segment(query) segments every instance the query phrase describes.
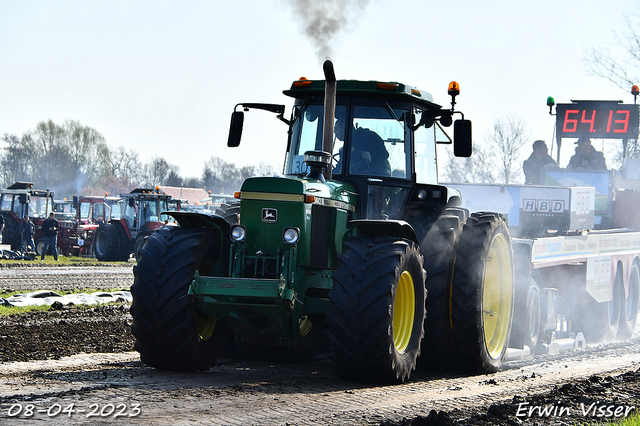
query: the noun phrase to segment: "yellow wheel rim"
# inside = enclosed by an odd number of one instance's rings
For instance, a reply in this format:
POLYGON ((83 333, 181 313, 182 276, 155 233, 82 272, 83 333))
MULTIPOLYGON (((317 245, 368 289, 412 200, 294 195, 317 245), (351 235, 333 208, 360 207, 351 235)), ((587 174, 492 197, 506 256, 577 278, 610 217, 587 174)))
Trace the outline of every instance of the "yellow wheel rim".
POLYGON ((398 352, 403 353, 408 347, 413 331, 415 312, 415 299, 414 284, 412 276, 409 271, 404 271, 401 275, 396 288, 396 292, 393 309, 393 336, 395 348, 398 352))
POLYGON ((512 267, 508 239, 502 234, 497 234, 491 245, 485 271, 483 288, 482 311, 482 319, 486 346, 490 357, 494 359, 500 357, 507 343, 513 295, 512 290, 512 267))
POLYGON ((208 340, 212 334, 215 329, 217 322, 216 318, 212 317, 201 316, 196 314, 196 326, 198 334, 201 340, 208 340))
POLYGON ((300 336, 304 337, 304 336, 308 335, 311 330, 313 326, 313 324, 309 319, 307 315, 304 315, 299 318, 299 330, 300 336))

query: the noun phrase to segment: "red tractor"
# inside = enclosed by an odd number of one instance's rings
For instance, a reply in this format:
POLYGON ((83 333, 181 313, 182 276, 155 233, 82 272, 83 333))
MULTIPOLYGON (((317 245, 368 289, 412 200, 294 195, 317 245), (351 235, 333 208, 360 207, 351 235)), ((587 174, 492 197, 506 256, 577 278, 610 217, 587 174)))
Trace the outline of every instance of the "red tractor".
MULTIPOLYGON (((170 217, 163 213, 169 210, 171 196, 157 189, 151 189, 137 188, 127 194, 121 194, 120 207, 120 215, 116 217, 113 213, 111 219, 100 224, 96 232, 93 246, 96 257, 101 261, 108 261, 127 260, 132 253, 136 257, 144 242, 144 237, 169 223, 170 217)), ((179 210, 179 203, 175 205, 175 209, 179 210)))
POLYGON ((121 197, 117 196, 109 196, 105 194, 104 196, 74 196, 72 204, 75 212, 73 221, 58 219, 61 227, 58 237, 58 244, 61 252, 66 255, 87 256, 94 256, 93 246, 95 233, 101 223, 108 221, 112 218, 120 218, 121 197))
POLYGON ((5 226, 2 233, 3 237, 3 243, 11 246, 11 250, 22 250, 22 236, 20 231, 20 227, 24 215, 28 215, 34 225, 33 234, 34 241, 42 240, 43 235, 42 224, 46 218, 48 213, 53 210, 54 203, 53 199, 54 193, 48 190, 33 190, 33 182, 16 182, 0 192, 0 213, 4 217, 5 226))

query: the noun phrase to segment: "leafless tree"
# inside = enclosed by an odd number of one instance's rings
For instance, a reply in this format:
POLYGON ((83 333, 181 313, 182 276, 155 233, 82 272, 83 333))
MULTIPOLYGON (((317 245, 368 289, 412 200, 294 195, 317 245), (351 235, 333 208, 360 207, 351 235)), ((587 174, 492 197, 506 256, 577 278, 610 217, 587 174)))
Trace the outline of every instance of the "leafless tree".
POLYGON ((475 143, 473 150, 473 154, 467 158, 454 157, 452 152, 448 150, 448 160, 443 177, 443 181, 453 183, 495 183, 494 168, 490 151, 475 143))
POLYGON ((167 180, 172 173, 177 174, 177 167, 168 163, 164 158, 155 156, 145 167, 146 172, 144 180, 144 184, 149 187, 154 187, 157 185, 164 185, 167 180))
POLYGON ((449 152, 448 162, 445 168, 444 180, 448 182, 469 183, 513 183, 522 177, 521 158, 521 151, 528 141, 528 137, 524 123, 521 119, 511 116, 496 120, 490 132, 482 145, 474 143, 473 154, 468 158, 456 158, 449 152))
MULTIPOLYGON (((609 47, 595 46, 586 50, 583 60, 587 69, 592 75, 605 78, 627 94, 634 84, 640 84, 640 14, 624 12, 625 25, 621 25, 622 30, 614 32, 611 46, 615 47, 613 52, 609 47)), ((640 144, 637 139, 628 141, 626 155, 621 147, 616 155, 614 162, 622 163, 624 158, 640 158, 640 144)))
POLYGON ((521 153, 523 148, 527 143, 530 136, 526 130, 523 120, 514 116, 509 115, 505 118, 496 120, 491 131, 488 136, 487 141, 494 156, 499 173, 500 182, 506 184, 513 183, 523 175, 522 170, 521 153))

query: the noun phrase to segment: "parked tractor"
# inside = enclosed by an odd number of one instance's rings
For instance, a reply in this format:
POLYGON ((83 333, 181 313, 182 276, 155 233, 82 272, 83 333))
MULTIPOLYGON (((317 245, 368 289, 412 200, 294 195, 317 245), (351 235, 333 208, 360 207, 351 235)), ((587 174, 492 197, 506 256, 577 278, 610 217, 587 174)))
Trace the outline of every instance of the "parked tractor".
POLYGON ((95 233, 101 223, 108 221, 112 218, 119 218, 121 205, 118 201, 122 198, 118 196, 109 196, 105 194, 104 196, 74 196, 72 202, 74 214, 73 219, 59 220, 61 227, 58 236, 58 245, 61 252, 66 255, 83 256, 95 256, 93 246, 95 233))
POLYGON ((144 243, 144 238, 167 224, 170 217, 165 213, 169 208, 171 197, 157 188, 153 189, 137 188, 127 194, 121 194, 118 208, 111 207, 111 217, 99 225, 95 233, 93 249, 97 258, 102 261, 117 261, 127 260, 133 253, 135 257, 144 243), (113 213, 116 211, 120 212, 117 216, 113 213))
POLYGON ((20 228, 24 215, 28 215, 34 226, 33 238, 36 242, 43 238, 42 224, 47 217, 48 213, 53 210, 54 202, 54 192, 47 190, 33 190, 33 182, 16 182, 0 192, 0 213, 4 218, 5 226, 3 232, 3 243, 10 245, 12 250, 22 250, 22 236, 20 228))
POLYGON ((459 84, 450 83, 451 108, 437 105, 428 92, 396 82, 336 80, 331 62, 324 64, 325 80, 298 79, 284 93, 295 101, 290 118, 284 118, 284 105, 241 103, 232 115, 228 146, 235 147, 240 143, 245 111, 258 109, 274 113, 289 127, 284 176, 248 178, 236 195, 240 213, 226 218, 190 212, 170 212, 180 226, 162 229, 146 238, 134 270, 132 329, 143 362, 157 368, 173 370, 206 370, 229 346, 242 353, 261 353, 281 360, 304 361, 324 347, 327 338, 337 373, 346 378, 369 382, 398 383, 406 381, 418 365, 446 362, 444 348, 461 371, 480 373, 495 372, 505 359, 514 303, 514 269, 510 233, 501 214, 469 212, 460 207, 460 192, 437 183, 436 143, 452 143, 443 128, 453 125, 453 148, 456 156, 471 155, 471 124, 455 107, 459 84), (425 318, 433 318, 434 325, 425 327, 425 318))

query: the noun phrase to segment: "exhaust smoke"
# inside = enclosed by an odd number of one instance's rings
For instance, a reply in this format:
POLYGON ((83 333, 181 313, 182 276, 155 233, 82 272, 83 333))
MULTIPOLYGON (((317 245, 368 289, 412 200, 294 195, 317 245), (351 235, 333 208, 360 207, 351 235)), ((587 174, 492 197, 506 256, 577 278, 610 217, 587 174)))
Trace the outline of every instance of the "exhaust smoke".
POLYGON ((326 59, 331 59, 333 54, 332 49, 335 36, 346 28, 353 29, 359 16, 366 7, 369 0, 289 0, 296 18, 298 19, 304 33, 314 44, 319 61, 322 62, 326 59))

